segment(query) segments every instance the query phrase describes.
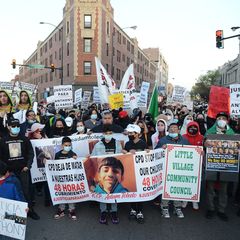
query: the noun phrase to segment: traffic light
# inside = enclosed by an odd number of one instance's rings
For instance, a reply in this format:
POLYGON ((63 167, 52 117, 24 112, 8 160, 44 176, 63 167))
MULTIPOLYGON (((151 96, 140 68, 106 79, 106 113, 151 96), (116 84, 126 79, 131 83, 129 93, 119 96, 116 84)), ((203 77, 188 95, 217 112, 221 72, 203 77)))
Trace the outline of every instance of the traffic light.
POLYGON ((14 58, 12 61, 12 66, 14 70, 16 67, 16 60, 14 58))
POLYGON ((54 72, 55 71, 55 67, 54 64, 51 64, 51 72, 54 72))
POLYGON ((224 47, 223 42, 222 38, 223 40, 223 30, 217 30, 216 33, 216 47, 220 49, 223 49, 224 47))

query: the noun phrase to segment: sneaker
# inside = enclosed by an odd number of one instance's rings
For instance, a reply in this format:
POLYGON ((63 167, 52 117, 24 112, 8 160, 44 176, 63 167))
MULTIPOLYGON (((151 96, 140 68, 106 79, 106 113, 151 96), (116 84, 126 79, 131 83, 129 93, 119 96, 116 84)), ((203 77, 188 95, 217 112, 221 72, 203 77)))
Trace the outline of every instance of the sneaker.
POLYGON ((143 222, 144 224, 144 216, 142 212, 141 211, 137 213, 136 218, 137 222, 142 224, 143 222))
POLYGON ((111 219, 113 224, 118 224, 119 223, 119 219, 117 213, 118 212, 111 212, 111 219))
POLYGON ((34 220, 39 220, 40 218, 38 214, 32 209, 31 211, 30 209, 27 215, 29 217, 33 219, 34 220))
POLYGON ((75 221, 76 219, 77 221, 77 217, 76 214, 74 210, 70 211, 69 212, 69 218, 70 218, 75 221))
POLYGON ((102 224, 107 224, 107 212, 101 212, 100 218, 99 219, 99 223, 102 224))
POLYGON ((195 210, 199 210, 199 206, 197 202, 193 202, 192 204, 193 206, 194 211, 195 210))
POLYGON ((226 222, 228 221, 228 217, 225 213, 219 212, 217 214, 220 219, 226 222))
POLYGON ((209 219, 213 219, 215 215, 215 212, 211 210, 208 210, 206 213, 206 218, 209 219))
POLYGON ((181 209, 182 208, 175 208, 175 214, 176 214, 178 218, 184 218, 184 215, 181 209))
POLYGON ((64 210, 62 210, 58 208, 57 212, 54 216, 54 219, 58 220, 59 219, 65 216, 64 210))
POLYGON ((133 209, 131 208, 129 215, 130 220, 131 219, 135 219, 137 214, 137 212, 133 209))
POLYGON ((183 201, 182 204, 182 208, 186 208, 188 204, 188 202, 187 201, 183 201))
POLYGON ((167 208, 162 208, 162 216, 165 218, 170 218, 169 209, 167 208))

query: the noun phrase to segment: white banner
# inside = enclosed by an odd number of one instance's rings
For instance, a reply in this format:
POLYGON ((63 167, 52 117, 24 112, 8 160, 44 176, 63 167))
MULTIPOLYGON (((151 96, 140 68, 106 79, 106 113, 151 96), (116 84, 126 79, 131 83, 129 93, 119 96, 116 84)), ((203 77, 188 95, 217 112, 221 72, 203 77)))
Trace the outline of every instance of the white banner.
MULTIPOLYGON (((61 151, 62 138, 50 138, 52 139, 47 139, 31 140, 34 152, 34 157, 32 166, 31 171, 32 182, 34 183, 39 182, 46 181, 45 167, 44 162, 47 160, 54 159, 56 152, 61 151)), ((74 151, 78 157, 85 157, 90 154, 93 149, 94 144, 103 138, 103 134, 93 134, 89 135, 85 134, 86 135, 74 135, 70 136, 72 143, 72 147, 74 151)), ((114 138, 120 141, 124 144, 128 139, 127 135, 119 134, 113 134, 113 138, 114 138)))
POLYGON ((54 86, 53 92, 54 91, 55 104, 55 108, 57 109, 61 109, 72 108, 73 106, 73 100, 72 85, 61 85, 57 86, 54 86))
POLYGON ((130 90, 135 90, 135 83, 134 70, 134 66, 135 65, 131 64, 126 71, 123 77, 120 88, 121 91, 129 89, 130 90))
POLYGON ((240 116, 240 84, 232 84, 234 85, 230 85, 230 113, 231 115, 240 116))
POLYGON ((77 104, 81 103, 82 99, 82 88, 80 88, 75 91, 75 96, 74 101, 75 99, 75 104, 79 105, 77 104))
POLYGON ((161 149, 153 150, 148 153, 144 152, 139 152, 136 154, 121 154, 109 155, 87 158, 70 159, 60 160, 48 160, 46 164, 46 171, 50 193, 54 205, 64 203, 72 203, 92 200, 100 202, 112 203, 119 202, 126 202, 147 201, 153 199, 162 193, 163 187, 164 152, 165 151, 161 149), (109 177, 111 174, 111 180, 109 177))
POLYGON ((1 240, 1 235, 10 237, 16 239, 24 240, 25 238, 27 219, 27 213, 26 211, 28 206, 26 202, 15 201, 3 198, 0 198, 0 238, 1 240))
POLYGON ((186 145, 187 146, 175 145, 167 145, 166 161, 165 180, 163 197, 161 198, 168 200, 188 201, 193 202, 199 202, 200 196, 201 177, 202 167, 202 161, 203 147, 192 146, 186 145))

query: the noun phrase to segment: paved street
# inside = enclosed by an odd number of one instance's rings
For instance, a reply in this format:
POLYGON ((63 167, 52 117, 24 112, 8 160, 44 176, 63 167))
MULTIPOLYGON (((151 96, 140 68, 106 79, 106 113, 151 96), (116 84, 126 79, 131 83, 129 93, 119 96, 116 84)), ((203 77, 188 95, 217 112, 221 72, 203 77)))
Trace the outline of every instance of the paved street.
POLYGON ((193 211, 190 203, 186 210, 184 210, 185 218, 183 219, 179 219, 171 214, 171 219, 163 219, 158 208, 154 206, 149 202, 144 204, 144 211, 146 218, 145 224, 139 224, 134 221, 129 221, 127 216, 128 216, 129 205, 125 203, 123 204, 119 204, 119 209, 120 225, 113 225, 110 220, 108 225, 102 225, 98 223, 99 212, 96 204, 90 204, 87 202, 78 204, 77 211, 78 220, 75 222, 71 220, 66 216, 62 219, 58 220, 53 220, 54 211, 53 207, 46 208, 43 205, 42 197, 38 197, 38 203, 36 206, 36 210, 41 217, 41 221, 34 221, 29 218, 26 239, 29 240, 55 240, 64 239, 69 240, 82 239, 86 240, 105 239, 123 240, 124 239, 153 240, 158 239, 165 240, 180 240, 184 239, 195 240, 214 240, 235 240, 240 239, 240 218, 236 216, 236 207, 231 203, 228 209, 229 222, 225 223, 217 218, 213 220, 207 220, 204 216, 205 210, 202 202, 200 211, 193 211))

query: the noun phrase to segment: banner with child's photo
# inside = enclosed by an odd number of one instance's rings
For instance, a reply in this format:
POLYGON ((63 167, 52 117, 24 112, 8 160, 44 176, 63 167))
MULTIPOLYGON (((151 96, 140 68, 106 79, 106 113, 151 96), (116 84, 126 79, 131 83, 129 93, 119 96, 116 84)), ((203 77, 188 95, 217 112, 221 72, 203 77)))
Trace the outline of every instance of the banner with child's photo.
MULTIPOLYGON (((31 171, 32 183, 46 181, 45 168, 45 164, 46 160, 54 159, 57 152, 61 150, 62 138, 53 138, 49 139, 45 139, 31 140, 34 152, 34 157, 32 166, 31 171)), ((86 135, 74 135, 70 136, 72 143, 72 148, 78 157, 85 157, 91 154, 95 144, 103 138, 103 134, 93 134, 89 135, 85 134, 86 135)), ((121 134, 113 134, 113 138, 120 141, 123 147, 126 141, 128 141, 128 136, 121 134)))
POLYGON ((139 152, 135 154, 116 154, 93 157, 61 160, 47 160, 45 167, 48 184, 53 204, 70 203, 86 201, 90 200, 108 203, 145 201, 152 200, 163 192, 163 176, 165 153, 163 149, 157 149, 147 152, 139 152))
POLYGON ((206 171, 212 171, 233 172, 238 173, 239 171, 239 160, 240 136, 238 135, 219 135, 215 134, 217 135, 211 135, 207 136, 207 140, 208 146, 206 150, 206 171))

